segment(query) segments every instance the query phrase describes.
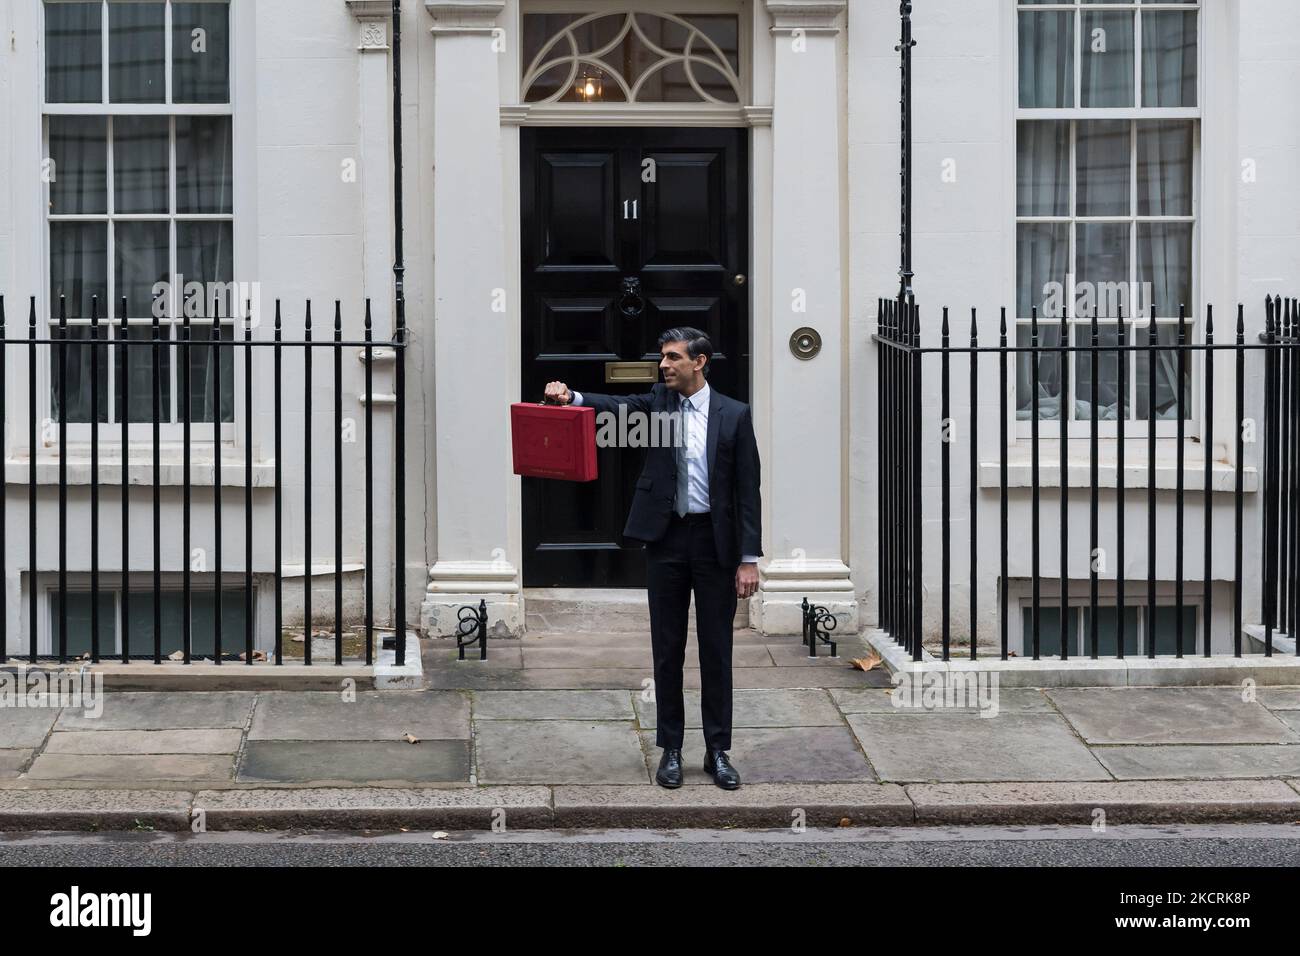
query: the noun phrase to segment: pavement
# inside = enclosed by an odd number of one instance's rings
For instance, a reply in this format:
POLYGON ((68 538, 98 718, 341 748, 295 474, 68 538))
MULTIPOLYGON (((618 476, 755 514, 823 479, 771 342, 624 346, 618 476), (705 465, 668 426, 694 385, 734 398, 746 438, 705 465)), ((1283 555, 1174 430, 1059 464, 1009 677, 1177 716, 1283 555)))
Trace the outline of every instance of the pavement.
POLYGON ((882 667, 863 673, 848 661, 869 654, 863 638, 842 640, 838 659, 810 659, 797 638, 736 633, 733 760, 745 784, 735 792, 720 791, 702 771, 698 667, 687 668, 686 786, 670 792, 652 784, 658 760, 648 638, 641 632, 535 634, 491 643, 489 661, 457 661, 449 642, 423 641, 424 688, 406 691, 357 691, 348 680, 332 691, 112 692, 111 681, 99 717, 70 707, 0 708, 0 830, 504 829, 846 826, 1300 823, 1300 687, 986 688, 984 698, 950 699, 896 690, 882 667))

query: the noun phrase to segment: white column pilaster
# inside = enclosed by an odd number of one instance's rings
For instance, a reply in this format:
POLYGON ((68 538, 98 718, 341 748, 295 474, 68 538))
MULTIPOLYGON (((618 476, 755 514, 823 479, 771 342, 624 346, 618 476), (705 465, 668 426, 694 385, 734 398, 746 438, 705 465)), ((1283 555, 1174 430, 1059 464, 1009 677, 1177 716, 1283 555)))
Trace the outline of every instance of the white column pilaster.
POLYGON ((839 633, 855 633, 858 625, 857 602, 846 559, 845 470, 845 313, 841 239, 846 198, 843 194, 839 38, 847 5, 845 0, 765 0, 772 27, 774 86, 772 141, 771 380, 770 431, 777 454, 764 463, 764 495, 771 499, 768 535, 769 559, 764 563, 762 589, 750 606, 755 625, 765 633, 799 633, 802 598, 827 606, 839 619, 839 633), (788 346, 792 332, 804 326, 814 328, 821 338, 821 351, 812 359, 798 359, 788 346))
MULTIPOLYGON (((393 267, 392 92, 390 68, 391 3, 387 0, 345 0, 358 22, 360 132, 359 179, 362 197, 363 293, 371 304, 373 335, 377 341, 391 340, 393 327, 393 267)), ((393 365, 391 349, 377 348, 374 353, 373 394, 362 397, 367 402, 380 395, 373 408, 376 435, 374 500, 378 509, 387 509, 392 517, 393 474, 383 463, 392 461, 391 429, 393 410, 391 402, 393 365)), ((393 562, 385 558, 394 552, 394 521, 370 519, 373 527, 375 563, 373 571, 377 614, 383 621, 392 612, 387 600, 393 593, 393 562)), ((357 358, 364 362, 364 352, 359 350, 357 358)))
POLYGON ((490 624, 498 634, 523 632, 518 569, 510 559, 510 485, 512 477, 508 415, 518 371, 512 361, 508 317, 502 299, 511 286, 504 219, 497 22, 505 0, 425 0, 435 37, 434 130, 433 269, 433 334, 435 346, 436 550, 422 613, 426 634, 454 634, 458 607, 487 599, 490 624))

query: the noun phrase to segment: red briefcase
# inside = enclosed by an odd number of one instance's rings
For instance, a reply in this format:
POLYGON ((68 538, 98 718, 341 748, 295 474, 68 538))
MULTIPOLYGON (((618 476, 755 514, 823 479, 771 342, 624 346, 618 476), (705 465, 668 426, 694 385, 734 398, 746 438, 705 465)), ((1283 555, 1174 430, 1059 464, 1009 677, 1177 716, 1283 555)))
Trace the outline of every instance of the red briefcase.
POLYGON ((597 478, 594 408, 530 403, 516 403, 511 405, 511 424, 514 473, 518 475, 576 481, 590 481, 597 478))

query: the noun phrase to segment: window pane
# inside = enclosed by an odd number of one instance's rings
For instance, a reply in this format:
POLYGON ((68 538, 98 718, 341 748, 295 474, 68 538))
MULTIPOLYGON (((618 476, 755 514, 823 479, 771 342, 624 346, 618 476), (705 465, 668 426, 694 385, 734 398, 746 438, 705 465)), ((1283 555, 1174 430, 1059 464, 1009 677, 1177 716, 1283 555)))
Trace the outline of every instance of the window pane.
POLYGON ((1135 105, 1134 32, 1133 13, 1125 11, 1085 11, 1082 18, 1083 46, 1081 57, 1081 107, 1130 107, 1135 105))
MULTIPOLYGON (((1054 656, 1059 657, 1061 653, 1061 612, 1059 607, 1039 607, 1039 649, 1040 657, 1054 656)), ((1066 634, 1071 655, 1078 654, 1077 641, 1079 608, 1068 608, 1066 615, 1066 634)), ((1033 652, 1033 620, 1031 608, 1024 608, 1022 612, 1023 616, 1023 653, 1025 657, 1031 657, 1033 652)))
POLYGON ((50 214, 55 215, 80 214, 102 214, 107 212, 107 123, 103 117, 50 116, 49 121, 49 155, 52 162, 50 189, 50 214))
MULTIPOLYGON (((1055 420, 1061 416, 1062 366, 1059 352, 1045 351, 1037 354, 1039 380, 1038 384, 1039 420, 1055 420)), ((1017 420, 1031 420, 1033 410, 1033 356, 1029 353, 1017 354, 1016 366, 1017 384, 1017 420)), ((1061 328, 1059 322, 1045 323, 1040 321, 1038 328, 1038 344, 1041 349, 1053 349, 1061 344, 1061 328)), ((1032 324, 1019 323, 1017 327, 1017 346, 1028 349, 1032 344, 1032 324)))
POLYGON ((1116 319, 1118 307, 1124 305, 1130 273, 1130 223, 1120 223, 1078 223, 1077 228, 1077 274, 1078 285, 1075 303, 1075 316, 1090 319, 1095 314, 1102 319, 1116 319))
POLYGON ((229 26, 229 6, 224 3, 172 3, 173 31, 173 103, 229 103, 229 59, 230 49, 229 26))
POLYGON ((50 226, 50 257, 51 279, 50 311, 53 318, 58 318, 60 296, 66 296, 67 317, 72 318, 90 318, 92 296, 98 296, 101 316, 107 316, 107 224, 99 222, 52 222, 50 226))
MULTIPOLYGON (((1097 416, 1099 421, 1117 421, 1121 387, 1123 388, 1126 416, 1132 418, 1132 405, 1126 382, 1121 383, 1119 373, 1119 356, 1117 352, 1098 351, 1100 374, 1098 381, 1097 416)), ((1092 357, 1090 352, 1078 352, 1076 360, 1075 419, 1090 422, 1092 417, 1092 357)), ((1119 343, 1118 326, 1111 324, 1098 324, 1098 349, 1115 348, 1119 343)), ((1089 322, 1076 325, 1074 329, 1074 341, 1077 346, 1089 347, 1092 343, 1092 328, 1089 322)))
MULTIPOLYGON (((92 645, 91 636, 92 630, 91 611, 95 602, 89 592, 67 592, 67 628, 66 649, 69 657, 79 657, 91 653, 92 645)), ((98 622, 100 656, 110 656, 116 650, 116 593, 101 591, 98 597, 99 617, 98 622)), ((56 657, 59 653, 61 601, 58 591, 50 593, 50 620, 51 654, 56 657)))
MULTIPOLYGON (((53 421, 62 421, 61 382, 64 367, 67 372, 67 422, 72 423, 88 423, 92 421, 91 359, 94 352, 98 360, 98 415, 96 421, 108 422, 108 373, 107 352, 103 346, 93 350, 90 344, 69 346, 51 346, 51 407, 53 421)), ((87 325, 67 326, 67 342, 91 342, 91 330, 87 325)), ((64 340, 64 330, 59 325, 51 328, 50 339, 64 340)), ((107 325, 99 328, 99 341, 105 341, 110 333, 107 325)))
POLYGON ((228 318, 236 315, 238 306, 230 286, 233 278, 232 224, 228 222, 177 222, 177 262, 179 274, 176 281, 183 285, 185 314, 192 318, 228 318), (191 283, 201 283, 199 288, 191 283))
MULTIPOLYGON (((206 344, 192 346, 189 350, 191 422, 212 422, 214 377, 213 349, 211 345, 214 328, 210 325, 191 325, 191 342, 206 344)), ((221 421, 228 423, 234 421, 234 348, 220 346, 220 399, 221 421)), ((227 343, 234 339, 233 326, 220 325, 220 338, 227 343)))
POLYGON ((98 2, 79 3, 46 3, 45 10, 46 101, 50 103, 102 103, 102 5, 98 2))
POLYGON ((1017 225, 1017 314, 1019 318, 1030 318, 1032 307, 1038 307, 1040 317, 1054 317, 1063 313, 1063 298, 1066 275, 1069 270, 1069 235, 1070 227, 1068 223, 1022 223, 1017 225))
POLYGON ((1074 14, 1067 12, 1022 12, 1019 16, 1019 103, 1021 107, 1074 107, 1074 14))
POLYGON ((1078 123, 1076 150, 1077 170, 1077 215, 1082 216, 1126 216, 1131 214, 1130 194, 1131 172, 1130 125, 1127 121, 1088 121, 1078 123))
POLYGON ((114 103, 160 103, 165 101, 165 41, 164 37, 165 3, 109 2, 109 73, 110 101, 114 103))
POLYGON ((166 117, 138 117, 120 116, 115 118, 113 127, 115 212, 119 214, 166 214, 168 210, 169 122, 166 117))
MULTIPOLYGON (((154 596, 151 590, 130 592, 130 651, 133 656, 152 656, 154 643, 154 596)), ((191 597, 191 652, 194 657, 210 657, 214 651, 213 630, 215 603, 212 590, 195 590, 191 597)), ((243 590, 222 589, 222 655, 241 653, 245 645, 245 599, 243 590)), ((183 648, 183 595, 176 592, 162 592, 160 602, 161 652, 164 659, 183 648)))
POLYGON ((232 214, 232 157, 230 117, 178 117, 176 121, 177 209, 178 214, 232 214))
POLYGON ((1137 184, 1138 192, 1138 214, 1145 216, 1190 216, 1193 211, 1192 197, 1193 183, 1193 124, 1189 121, 1138 122, 1137 184))
POLYGON ((1197 105, 1197 11, 1176 12, 1143 13, 1143 82, 1142 105, 1148 107, 1193 107, 1197 105))
MULTIPOLYGON (((1098 657, 1114 657, 1118 655, 1118 609, 1114 607, 1099 607, 1097 611, 1098 649, 1098 657)), ((1124 615, 1124 649, 1126 654, 1132 654, 1138 651, 1138 608, 1126 607, 1124 615)), ((1091 655, 1091 610, 1086 608, 1081 610, 1083 616, 1081 638, 1081 654, 1091 655)))
MULTIPOLYGON (((1157 420, 1174 420, 1178 415, 1177 402, 1178 361, 1176 350, 1158 350, 1156 354, 1155 397, 1155 416, 1157 420)), ((1147 421, 1151 403, 1149 394, 1151 362, 1145 349, 1135 353, 1137 399, 1136 403, 1137 417, 1147 421)), ((1185 362, 1183 382, 1183 417, 1190 419, 1192 411, 1190 399, 1190 378, 1193 361, 1190 355, 1185 362)), ((1168 346, 1176 345, 1178 339, 1177 324, 1157 324, 1157 345, 1168 346)), ((1134 344, 1145 346, 1149 340, 1149 327, 1134 330, 1134 344)), ((1192 341, 1190 326, 1187 330, 1187 342, 1192 341)))
MULTIPOLYGON (((1156 655, 1177 655, 1177 633, 1178 611, 1177 607, 1156 607, 1154 631, 1156 655)), ((1182 648, 1185 656, 1194 654, 1196 644, 1196 629, 1197 607, 1183 605, 1183 641, 1182 648)))
POLYGON ((120 317, 122 296, 127 298, 128 317, 142 318, 151 316, 155 295, 155 284, 169 282, 169 227, 166 221, 156 222, 119 222, 114 225, 116 299, 114 313, 120 317))
MULTIPOLYGON (((114 404, 116 421, 122 421, 123 383, 125 377, 129 382, 129 422, 153 422, 153 401, 151 395, 153 376, 153 347, 141 345, 115 349, 116 383, 114 404), (127 367, 124 374, 122 365, 125 360, 127 367)), ((159 367, 158 393, 159 399, 159 420, 164 423, 172 420, 170 404, 171 347, 161 345, 158 349, 159 367)), ((128 327, 126 337, 129 342, 152 342, 153 332, 150 326, 133 325, 128 327)), ((158 335, 165 339, 170 337, 170 326, 162 325, 158 335)))
POLYGON ((1142 287, 1144 303, 1149 303, 1154 309, 1155 318, 1178 318, 1180 305, 1185 305, 1189 315, 1194 314, 1195 306, 1192 300, 1192 223, 1139 223, 1137 227, 1137 248, 1138 280, 1142 287))
POLYGON ((1069 216, 1069 123, 1064 121, 1019 121, 1017 125, 1017 216, 1069 216))

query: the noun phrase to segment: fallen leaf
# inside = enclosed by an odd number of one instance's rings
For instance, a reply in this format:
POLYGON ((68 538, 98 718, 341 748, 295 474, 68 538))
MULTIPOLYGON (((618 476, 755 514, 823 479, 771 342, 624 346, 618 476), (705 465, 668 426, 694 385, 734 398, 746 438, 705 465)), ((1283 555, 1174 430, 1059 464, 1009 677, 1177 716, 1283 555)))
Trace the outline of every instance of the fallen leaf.
POLYGON ((416 744, 420 743, 420 739, 409 733, 405 733, 402 738, 406 742, 412 744, 416 744))
POLYGON ((879 654, 873 651, 866 658, 851 659, 850 664, 855 668, 864 671, 869 671, 881 665, 882 659, 879 654))
MULTIPOLYGON (((260 650, 254 650, 252 659, 254 662, 259 661, 267 661, 267 656, 265 652, 260 650)), ((244 660, 248 657, 245 652, 241 652, 238 656, 239 660, 244 660)))
POLYGON ((851 827, 853 824, 851 819, 846 817, 847 818, 842 818, 839 822, 839 827, 851 827))

